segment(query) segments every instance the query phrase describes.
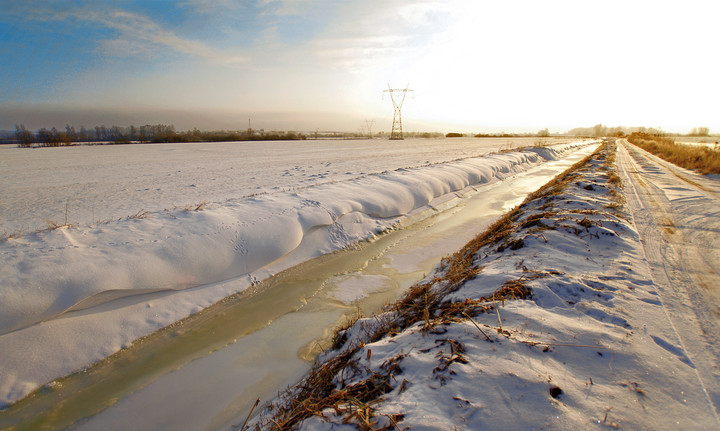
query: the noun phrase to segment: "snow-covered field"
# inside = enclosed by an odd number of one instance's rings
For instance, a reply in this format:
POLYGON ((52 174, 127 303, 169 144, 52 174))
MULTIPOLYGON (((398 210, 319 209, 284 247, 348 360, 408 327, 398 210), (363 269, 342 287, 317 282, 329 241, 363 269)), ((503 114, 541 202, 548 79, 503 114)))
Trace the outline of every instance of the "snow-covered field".
MULTIPOLYGON (((467 247, 427 277, 399 311, 362 319, 347 331, 342 352, 327 353, 317 368, 335 378, 317 387, 331 403, 312 405, 310 395, 297 415, 304 429, 350 429, 371 424, 376 429, 719 429, 720 383, 720 181, 674 167, 620 140, 617 152, 604 153, 561 185, 521 208, 493 241, 467 247), (503 286, 506 293, 503 299, 491 296, 503 286), (395 327, 373 338, 376 328, 395 327), (604 159, 615 153, 618 161, 604 159)), ((269 169, 267 177, 280 178, 268 193, 244 198, 199 196, 182 202, 213 201, 199 210, 159 205, 149 215, 108 223, 91 223, 11 238, 0 244, 2 281, 0 287, 0 385, 3 403, 12 403, 40 385, 105 356, 146 334, 292 265, 394 227, 454 198, 454 191, 501 180, 575 146, 463 158, 445 154, 441 164, 430 159, 373 172, 362 166, 344 179, 316 179, 300 187, 269 169)), ((361 280, 354 279, 337 291, 351 300, 361 280)), ((79 425, 83 430, 103 425, 99 417, 79 425)), ((237 411, 233 424, 243 424, 246 413, 237 411)), ((268 424, 266 412, 252 424, 268 424)))
POLYGON ((533 143, 516 140, 409 140, 390 146, 387 141, 200 144, 52 148, 40 149, 1 148, 3 229, 7 232, 27 231, 0 241, 0 403, 10 404, 51 380, 80 369, 132 343, 135 339, 176 321, 281 270, 321 254, 337 250, 395 226, 400 221, 450 199, 468 186, 495 182, 577 147, 577 143, 526 151, 491 154, 487 152, 516 145, 533 143), (65 225, 65 205, 69 227, 36 231, 44 217, 65 225))
POLYGON ((622 141, 614 163, 615 150, 605 151, 583 168, 521 207, 505 224, 497 226, 484 240, 469 244, 421 282, 396 309, 358 321, 340 336, 342 349, 325 354, 310 378, 289 394, 301 394, 292 405, 281 399, 275 408, 256 418, 249 428, 275 429, 275 422, 308 430, 397 429, 433 430, 522 429, 720 429, 719 315, 720 258, 720 181, 670 166, 622 141))
MULTIPOLYGON (((324 183, 345 181, 400 168, 412 168, 464 158, 473 157, 504 149, 535 145, 537 138, 455 138, 451 139, 408 139, 388 144, 388 140, 326 140, 128 145, 108 145, 23 149, 7 145, 0 148, 0 235, 44 229, 51 223, 93 226, 147 212, 159 212, 196 205, 203 202, 221 203, 259 194, 276 194, 324 183)), ((556 143, 571 141, 567 139, 545 140, 556 143)))

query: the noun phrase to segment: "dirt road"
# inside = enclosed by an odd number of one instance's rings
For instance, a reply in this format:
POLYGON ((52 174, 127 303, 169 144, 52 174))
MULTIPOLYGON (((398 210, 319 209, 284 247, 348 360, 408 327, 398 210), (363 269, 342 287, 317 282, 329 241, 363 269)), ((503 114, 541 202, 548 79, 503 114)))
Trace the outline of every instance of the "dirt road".
POLYGON ((618 170, 625 186, 627 203, 639 233, 657 292, 677 338, 677 342, 691 362, 716 414, 720 408, 720 180, 702 176, 670 164, 644 151, 624 140, 619 140, 617 159, 618 170))

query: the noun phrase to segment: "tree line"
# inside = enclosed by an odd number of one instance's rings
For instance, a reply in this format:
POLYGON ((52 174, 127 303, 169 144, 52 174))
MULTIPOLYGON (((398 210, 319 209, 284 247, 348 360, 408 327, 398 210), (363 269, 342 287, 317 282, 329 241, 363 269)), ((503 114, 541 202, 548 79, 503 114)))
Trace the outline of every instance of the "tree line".
POLYGON ((83 125, 78 129, 71 125, 66 125, 64 130, 55 128, 48 129, 44 127, 34 132, 27 129, 23 124, 15 126, 14 138, 19 147, 28 147, 37 146, 50 147, 67 146, 79 143, 111 143, 115 144, 134 143, 169 143, 192 142, 211 142, 261 140, 287 140, 306 139, 305 135, 292 132, 272 132, 268 133, 249 130, 245 132, 229 131, 201 131, 197 129, 183 132, 176 131, 174 126, 162 124, 124 127, 117 126, 107 127, 102 125, 87 129, 83 125))
MULTIPOLYGON (((659 128, 637 127, 625 127, 621 126, 617 127, 609 127, 602 124, 598 124, 592 127, 582 127, 569 130, 567 134, 578 136, 591 136, 595 137, 612 136, 621 137, 635 133, 651 135, 664 135, 668 134, 659 128)), ((709 136, 709 127, 698 127, 692 129, 691 133, 687 136, 709 136)))

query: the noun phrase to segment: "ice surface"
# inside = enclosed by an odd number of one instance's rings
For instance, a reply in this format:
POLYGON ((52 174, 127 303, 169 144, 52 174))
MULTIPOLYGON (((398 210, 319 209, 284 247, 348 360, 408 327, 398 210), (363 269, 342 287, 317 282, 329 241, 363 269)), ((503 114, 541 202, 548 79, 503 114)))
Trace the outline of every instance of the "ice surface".
POLYGON ((333 291, 333 297, 345 303, 350 304, 372 292, 379 291, 386 289, 388 284, 392 282, 389 278, 381 275, 348 275, 341 280, 333 291))

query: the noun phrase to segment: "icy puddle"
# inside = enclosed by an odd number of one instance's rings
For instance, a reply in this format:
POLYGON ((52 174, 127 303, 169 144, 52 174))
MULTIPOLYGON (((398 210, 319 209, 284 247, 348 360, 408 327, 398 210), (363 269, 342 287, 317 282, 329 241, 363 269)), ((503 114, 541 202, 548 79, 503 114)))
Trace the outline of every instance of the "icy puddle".
POLYGON ((60 380, 0 413, 0 429, 19 424, 16 429, 129 430, 180 430, 229 429, 234 425, 242 425, 256 399, 267 400, 298 380, 309 369, 313 356, 327 344, 333 329, 357 312, 368 316, 400 296, 404 290, 432 270, 442 257, 454 252, 505 212, 521 202, 525 196, 595 149, 594 145, 577 151, 560 161, 550 162, 498 183, 473 188, 429 212, 409 220, 405 226, 352 249, 321 257, 285 271, 251 289, 148 337, 87 370, 60 380))

